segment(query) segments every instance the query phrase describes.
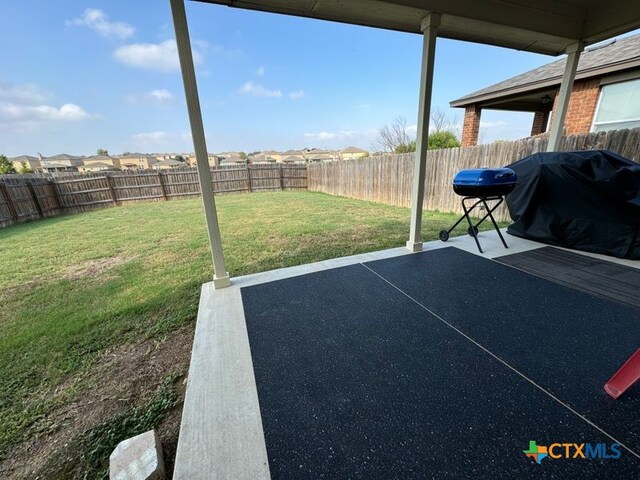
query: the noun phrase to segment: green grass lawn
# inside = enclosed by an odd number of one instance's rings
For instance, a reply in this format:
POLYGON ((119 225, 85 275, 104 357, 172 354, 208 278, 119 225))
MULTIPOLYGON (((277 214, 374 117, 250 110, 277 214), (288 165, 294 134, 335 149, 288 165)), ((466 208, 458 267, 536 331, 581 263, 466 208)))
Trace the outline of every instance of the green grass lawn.
MULTIPOLYGON (((169 202, 142 203, 37 221, 0 230, 0 455, 0 460, 12 446, 41 431, 39 426, 52 408, 80 393, 89 384, 70 381, 108 347, 152 337, 161 337, 182 326, 195 323, 200 286, 211 279, 211 263, 200 199, 169 202), (60 390, 54 388, 63 383, 74 387, 60 390)), ((243 194, 217 197, 219 215, 228 270, 234 276, 404 245, 409 229, 409 210, 304 191, 243 194)), ((424 240, 436 240, 438 231, 451 225, 457 216, 451 214, 427 213, 423 223, 424 240)))

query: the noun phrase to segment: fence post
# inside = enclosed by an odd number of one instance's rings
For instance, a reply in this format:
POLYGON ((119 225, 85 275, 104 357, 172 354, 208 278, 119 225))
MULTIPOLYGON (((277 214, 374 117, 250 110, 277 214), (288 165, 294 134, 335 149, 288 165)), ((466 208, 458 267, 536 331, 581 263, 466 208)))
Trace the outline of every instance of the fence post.
POLYGON ((113 187, 111 177, 107 174, 105 174, 105 176, 109 190, 114 206, 117 206, 117 199, 114 188, 113 187))
POLYGON ((63 201, 58 188, 57 183, 53 180, 55 179, 51 178, 48 180, 52 188, 53 193, 53 197, 54 197, 58 205, 58 207, 64 214, 66 207, 63 201))
POLYGON ((163 174, 159 169, 158 171, 158 179, 161 189, 162 194, 165 201, 169 200, 168 199, 166 190, 165 183, 163 176, 163 174))
POLYGON ((216 193, 220 193, 220 191, 218 189, 216 179, 217 181, 217 177, 216 175, 218 170, 215 168, 211 169, 210 170, 211 173, 212 187, 214 194, 216 193))
POLYGON ((250 165, 248 165, 246 166, 247 178, 247 188, 249 193, 253 192, 252 191, 252 181, 251 176, 250 165))
POLYGON ((4 183, 0 181, 0 192, 3 196, 7 205, 8 209, 14 223, 18 222, 18 215, 9 193, 8 189, 4 183))
POLYGON ((283 165, 281 162, 279 165, 280 180, 280 184, 281 190, 284 190, 284 186, 283 171, 283 165))
POLYGON ((40 218, 44 218, 42 206, 36 193, 35 190, 33 183, 31 181, 27 180, 27 185, 35 204, 40 218))

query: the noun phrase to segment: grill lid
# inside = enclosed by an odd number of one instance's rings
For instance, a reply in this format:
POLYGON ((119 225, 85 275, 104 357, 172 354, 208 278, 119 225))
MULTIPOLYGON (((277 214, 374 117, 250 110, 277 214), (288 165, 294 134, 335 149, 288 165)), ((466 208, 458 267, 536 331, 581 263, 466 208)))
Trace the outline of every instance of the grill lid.
POLYGON ((513 185, 517 182, 517 177, 514 171, 508 168, 487 168, 485 169, 476 169, 462 170, 457 173, 453 180, 453 185, 460 186, 473 186, 480 187, 484 186, 513 185))

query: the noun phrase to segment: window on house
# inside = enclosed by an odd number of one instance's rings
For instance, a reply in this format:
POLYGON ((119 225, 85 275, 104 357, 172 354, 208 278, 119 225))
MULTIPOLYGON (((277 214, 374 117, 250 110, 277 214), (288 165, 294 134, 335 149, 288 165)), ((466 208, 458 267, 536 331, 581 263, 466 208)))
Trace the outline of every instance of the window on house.
POLYGON ((640 127, 640 78, 635 80, 627 81, 603 86, 600 94, 600 98, 593 124, 593 131, 597 132, 603 131, 636 128, 640 127))

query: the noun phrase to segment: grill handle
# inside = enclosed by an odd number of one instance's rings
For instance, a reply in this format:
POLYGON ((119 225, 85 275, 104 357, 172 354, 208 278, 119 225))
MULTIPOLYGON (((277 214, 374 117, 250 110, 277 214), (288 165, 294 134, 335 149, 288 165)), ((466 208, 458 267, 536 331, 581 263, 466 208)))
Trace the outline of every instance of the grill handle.
POLYGON ((513 177, 516 174, 513 172, 502 172, 504 173, 500 173, 495 176, 496 179, 500 179, 513 177))

